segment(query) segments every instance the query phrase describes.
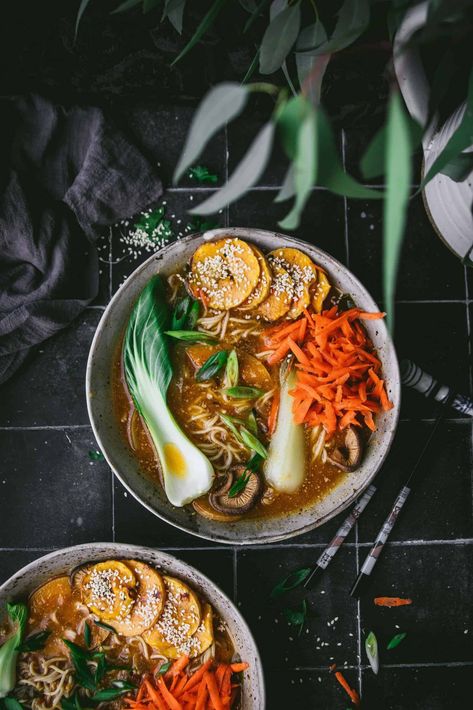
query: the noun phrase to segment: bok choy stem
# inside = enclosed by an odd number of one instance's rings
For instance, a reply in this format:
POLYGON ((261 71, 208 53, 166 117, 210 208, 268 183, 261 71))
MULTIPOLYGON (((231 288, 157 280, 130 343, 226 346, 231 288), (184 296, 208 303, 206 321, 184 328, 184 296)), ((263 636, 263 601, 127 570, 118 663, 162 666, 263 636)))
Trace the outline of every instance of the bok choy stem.
POLYGON ((8 602, 6 606, 8 615, 16 627, 14 632, 0 648, 0 698, 4 698, 15 688, 16 682, 16 666, 18 654, 18 647, 22 642, 26 626, 28 615, 28 610, 26 605, 22 603, 12 604, 8 602))
POLYGON ((147 427, 160 459, 166 495, 172 504, 181 507, 207 492, 211 487, 214 475, 213 468, 209 460, 187 437, 180 428, 167 405, 166 396, 173 374, 166 331, 169 323, 169 314, 162 282, 159 276, 155 276, 145 287, 139 297, 131 314, 124 340, 123 357, 126 383, 136 407, 147 427))

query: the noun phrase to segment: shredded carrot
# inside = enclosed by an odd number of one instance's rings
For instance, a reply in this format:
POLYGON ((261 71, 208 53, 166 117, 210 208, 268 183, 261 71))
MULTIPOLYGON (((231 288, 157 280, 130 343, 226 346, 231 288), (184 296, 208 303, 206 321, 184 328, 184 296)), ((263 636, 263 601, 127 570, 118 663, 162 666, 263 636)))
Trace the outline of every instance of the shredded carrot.
POLYGON ((165 678, 167 679, 171 678, 180 674, 183 669, 187 666, 189 662, 189 658, 187 655, 183 655, 178 659, 174 662, 170 669, 165 673, 165 678))
POLYGON ((144 682, 150 698, 155 704, 159 710, 167 710, 166 705, 160 694, 152 685, 148 680, 144 682))
POLYGON ((241 663, 235 663, 231 664, 231 670, 235 673, 243 672, 249 668, 249 664, 245 662, 241 663))
MULTIPOLYGON (((350 698, 351 702, 357 707, 361 706, 360 705, 360 698, 356 690, 351 687, 345 678, 343 674, 339 671, 335 671, 334 675, 339 683, 343 688, 350 698)), ((332 669, 332 665, 330 668, 332 669)))
POLYGON ((290 393, 293 397, 293 412, 295 421, 313 426, 323 424, 328 437, 348 426, 360 426, 364 424, 373 431, 377 428, 373 415, 383 410, 387 411, 393 407, 388 397, 382 376, 381 363, 374 353, 373 345, 359 321, 384 317, 384 313, 366 313, 357 308, 349 309, 339 314, 335 306, 319 314, 311 313, 306 309, 300 318, 291 325, 272 330, 269 338, 265 342, 272 351, 266 360, 271 365, 278 364, 290 351, 296 359, 296 384, 290 393))
POLYGON ((215 675, 210 671, 206 671, 204 675, 204 680, 206 684, 212 705, 215 710, 223 710, 223 706, 221 698, 217 684, 215 679, 215 675))
POLYGON ((279 392, 276 392, 273 397, 267 423, 268 427, 269 434, 272 435, 276 428, 277 419, 279 408, 280 399, 279 392))
POLYGON ((408 598, 390 597, 375 597, 374 600, 374 604, 378 606, 389 607, 396 607, 408 605, 412 604, 412 599, 408 598))

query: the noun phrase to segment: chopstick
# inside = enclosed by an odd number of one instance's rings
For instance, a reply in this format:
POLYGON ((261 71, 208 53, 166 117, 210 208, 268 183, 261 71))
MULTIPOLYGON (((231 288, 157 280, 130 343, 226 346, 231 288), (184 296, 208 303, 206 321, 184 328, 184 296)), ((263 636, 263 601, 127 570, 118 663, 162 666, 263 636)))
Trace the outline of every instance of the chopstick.
POLYGON ((366 585, 379 557, 404 505, 412 490, 418 472, 422 470, 420 465, 438 428, 444 417, 443 412, 438 415, 432 428, 429 434, 425 440, 424 444, 411 472, 400 491, 391 509, 380 530, 372 548, 369 552, 350 591, 350 596, 359 597, 366 585))
POLYGON ((308 587, 310 582, 319 578, 330 563, 338 551, 363 511, 370 501, 377 489, 372 483, 355 505, 340 527, 331 541, 320 556, 317 561, 311 572, 304 582, 303 586, 308 587))

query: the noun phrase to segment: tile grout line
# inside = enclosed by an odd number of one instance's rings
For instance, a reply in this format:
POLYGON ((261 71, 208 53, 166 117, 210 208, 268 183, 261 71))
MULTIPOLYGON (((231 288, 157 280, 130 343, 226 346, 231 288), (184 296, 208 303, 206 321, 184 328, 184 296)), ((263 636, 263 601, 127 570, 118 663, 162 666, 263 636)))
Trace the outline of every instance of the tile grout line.
MULTIPOLYGON (((361 602, 359 597, 357 597, 357 658, 358 678, 359 694, 362 698, 362 674, 361 651, 361 602)), ((356 570, 357 578, 360 566, 359 563, 359 538, 358 521, 355 522, 355 552, 356 570)))
MULTIPOLYGON (((347 197, 345 196, 343 197, 344 209, 344 235, 345 249, 346 265, 348 269, 350 265, 350 251, 349 247, 348 226, 348 208, 347 197)), ((341 131, 342 164, 344 170, 346 169, 345 156, 345 133, 343 129, 341 131)))
POLYGON ((112 267, 113 257, 113 249, 112 245, 113 241, 113 227, 110 227, 109 232, 109 248, 108 252, 109 266, 109 287, 108 300, 111 301, 113 294, 113 271, 112 267))
POLYGON ((238 603, 238 588, 237 584, 238 580, 238 551, 235 546, 233 549, 233 600, 236 607, 238 603))
MULTIPOLYGON (((228 183, 228 177, 229 173, 228 168, 229 150, 228 137, 228 125, 226 123, 224 133, 224 152, 225 150, 224 161, 225 183, 228 183)), ((227 204, 224 209, 224 226, 229 228, 229 205, 227 204)))

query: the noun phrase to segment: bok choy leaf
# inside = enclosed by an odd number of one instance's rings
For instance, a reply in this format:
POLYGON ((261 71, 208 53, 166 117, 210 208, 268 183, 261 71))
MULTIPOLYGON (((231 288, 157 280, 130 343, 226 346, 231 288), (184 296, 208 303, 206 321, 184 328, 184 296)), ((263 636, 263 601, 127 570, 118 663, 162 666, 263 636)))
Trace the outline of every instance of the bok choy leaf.
POLYGON ((137 409, 146 424, 160 459, 166 495, 173 505, 181 507, 207 492, 211 487, 214 475, 213 468, 209 460, 187 437, 179 427, 167 405, 166 396, 173 373, 166 330, 169 326, 169 313, 166 303, 164 289, 160 277, 156 275, 145 287, 139 297, 132 312, 125 335, 123 353, 124 369, 127 386, 137 409))
POLYGON ((16 682, 16 669, 17 659, 19 651, 18 648, 23 639, 28 617, 28 610, 26 605, 22 603, 7 603, 6 607, 8 615, 13 623, 16 627, 14 632, 5 642, 0 649, 0 698, 4 698, 14 689, 16 682))

